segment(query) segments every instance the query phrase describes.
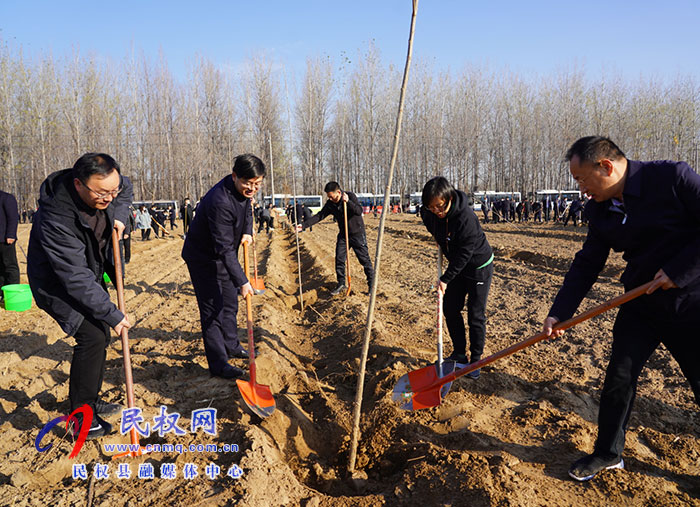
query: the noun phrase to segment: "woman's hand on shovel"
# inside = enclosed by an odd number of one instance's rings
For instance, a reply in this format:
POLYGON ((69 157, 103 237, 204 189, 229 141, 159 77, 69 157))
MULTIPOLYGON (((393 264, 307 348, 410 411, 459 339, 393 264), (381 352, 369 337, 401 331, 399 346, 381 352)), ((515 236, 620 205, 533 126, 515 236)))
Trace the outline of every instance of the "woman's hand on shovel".
POLYGON ((564 330, 554 330, 552 329, 556 324, 560 322, 558 318, 553 316, 549 316, 544 320, 543 327, 543 332, 552 339, 560 337, 564 334, 564 330))
POLYGON ((436 288, 438 292, 439 293, 443 295, 444 295, 446 290, 447 284, 439 279, 438 278, 436 288))

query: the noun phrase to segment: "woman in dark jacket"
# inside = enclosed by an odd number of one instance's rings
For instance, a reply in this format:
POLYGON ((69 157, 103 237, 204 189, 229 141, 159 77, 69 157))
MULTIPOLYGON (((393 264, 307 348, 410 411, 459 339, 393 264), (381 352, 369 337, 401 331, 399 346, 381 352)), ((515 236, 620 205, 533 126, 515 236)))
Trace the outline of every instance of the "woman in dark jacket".
MULTIPOLYGON (((438 291, 444 294, 443 307, 446 322, 453 344, 453 354, 448 358, 462 365, 481 360, 485 342, 485 309, 493 272, 493 252, 465 193, 457 190, 443 177, 435 177, 427 182, 423 188, 421 216, 426 227, 435 239, 449 263, 448 267, 438 280, 438 291), (466 357, 466 332, 462 312, 466 301, 469 330, 470 358, 466 357)), ((474 379, 479 378, 480 372, 477 370, 466 375, 474 379)))

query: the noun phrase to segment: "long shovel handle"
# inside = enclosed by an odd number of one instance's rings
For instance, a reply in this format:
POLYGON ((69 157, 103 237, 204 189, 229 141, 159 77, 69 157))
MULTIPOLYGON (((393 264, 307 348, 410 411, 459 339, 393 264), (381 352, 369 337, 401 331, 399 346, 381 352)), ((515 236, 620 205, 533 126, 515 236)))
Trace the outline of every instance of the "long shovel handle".
MULTIPOLYGON (((252 307, 252 297, 249 292, 245 297, 246 304, 247 324, 248 340, 249 362, 249 372, 251 385, 255 386, 256 382, 255 352, 254 347, 252 307)), ((249 275, 249 266, 248 243, 244 241, 243 245, 244 253, 244 269, 247 278, 249 275)))
POLYGON ((438 284, 437 291, 437 344, 438 358, 439 376, 442 377, 443 373, 442 364, 443 366, 443 294, 439 289, 439 280, 442 275, 443 254, 440 247, 438 244, 437 271, 438 284))
POLYGON ((347 295, 349 295, 351 288, 351 282, 349 268, 349 235, 348 230, 347 207, 347 201, 343 200, 344 214, 345 243, 346 245, 346 266, 345 266, 347 286, 347 295))
POLYGON ((251 200, 252 222, 252 235, 253 257, 254 281, 255 279, 254 287, 253 287, 256 294, 261 294, 264 290, 264 285, 262 290, 259 288, 258 277, 258 264, 257 260, 256 239, 256 230, 255 211, 253 205, 253 200, 251 200))
MULTIPOLYGON (((481 368, 486 365, 513 354, 549 337, 543 331, 496 353, 449 374, 428 386, 419 390, 423 391, 435 388, 462 376, 470 372, 481 368)), ((556 324, 552 330, 565 330, 592 318, 611 309, 621 305, 644 294, 654 282, 653 280, 593 308, 579 315, 565 321, 556 324)))
MULTIPOLYGON (((128 333, 128 329, 123 327, 121 331, 121 337, 126 390, 127 408, 135 408, 135 404, 133 384, 133 378, 128 333)), ((115 272, 115 278, 114 283, 116 288, 118 307, 121 312, 126 316, 124 290, 122 273, 121 254, 119 244, 119 238, 116 229, 112 229, 112 237, 113 257, 115 272)), ((132 428, 130 434, 132 444, 138 444, 138 436, 134 427, 132 428)))
POLYGON ((151 217, 152 221, 157 225, 158 225, 161 230, 167 235, 170 236, 170 234, 165 227, 161 224, 153 217, 151 217))

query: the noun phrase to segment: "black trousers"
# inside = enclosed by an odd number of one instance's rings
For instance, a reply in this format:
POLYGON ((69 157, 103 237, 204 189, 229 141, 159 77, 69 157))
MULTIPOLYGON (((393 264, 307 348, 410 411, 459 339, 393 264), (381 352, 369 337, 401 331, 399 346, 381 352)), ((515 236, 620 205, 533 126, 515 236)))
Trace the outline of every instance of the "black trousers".
POLYGON ((259 226, 258 227, 258 233, 262 232, 263 228, 265 228, 266 232, 269 232, 270 224, 270 218, 266 217, 261 217, 258 221, 259 226))
POLYGON ((151 229, 149 226, 149 228, 141 229, 141 240, 144 241, 150 239, 150 235, 151 229))
POLYGON ((96 400, 102 387, 105 368, 106 350, 111 340, 109 327, 106 323, 87 316, 74 336, 76 343, 74 349, 70 372, 69 393, 71 412, 82 405, 89 404, 94 412, 96 400))
POLYGON ((234 284, 225 268, 221 262, 216 261, 209 263, 193 263, 187 265, 195 292, 200 313, 200 319, 205 351, 210 372, 215 375, 220 374, 228 362, 229 354, 238 351, 242 348, 238 338, 237 317, 239 289, 234 284))
MULTIPOLYGON (((365 233, 360 234, 349 235, 349 245, 355 253, 358 260, 363 267, 367 279, 368 285, 371 285, 374 273, 370 257, 369 256, 367 243, 365 233)), ((345 284, 346 250, 345 234, 339 234, 337 238, 336 249, 336 257, 335 264, 337 280, 339 284, 345 284)))
POLYGON ((20 276, 16 252, 16 241, 11 244, 1 241, 0 244, 0 287, 11 284, 18 284, 20 281, 20 276))
POLYGON ((458 276, 447 285, 443 300, 443 311, 446 323, 453 345, 454 353, 461 354, 466 354, 466 331, 462 312, 466 300, 467 310, 467 321, 469 328, 469 336, 470 362, 479 360, 483 353, 485 343, 486 329, 485 310, 493 273, 493 262, 479 271, 479 280, 458 276))
POLYGON ((131 258, 131 243, 132 233, 129 233, 129 237, 122 240, 124 252, 124 263, 129 263, 131 258))
POLYGON ((677 361, 695 396, 696 401, 700 406, 700 341, 696 338, 700 327, 700 318, 694 322, 655 321, 645 314, 623 305, 620 310, 614 325, 612 350, 601 395, 598 422, 598 433, 594 453, 610 459, 621 457, 624 448, 625 434, 636 393, 638 378, 644 365, 660 343, 664 344, 672 356, 677 361))

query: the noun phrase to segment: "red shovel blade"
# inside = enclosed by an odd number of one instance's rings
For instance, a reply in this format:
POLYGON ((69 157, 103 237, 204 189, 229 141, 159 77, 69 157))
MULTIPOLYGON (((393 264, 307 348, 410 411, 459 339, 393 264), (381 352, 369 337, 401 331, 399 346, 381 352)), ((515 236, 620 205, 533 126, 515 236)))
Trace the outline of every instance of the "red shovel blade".
MULTIPOLYGON (((416 410, 438 406, 441 402, 443 397, 449 392, 452 382, 431 386, 441 378, 439 372, 439 365, 436 363, 408 373, 401 377, 395 386, 392 397, 393 402, 400 403, 400 408, 407 410, 416 410)), ((455 371, 456 364, 455 361, 445 361, 442 365, 442 377, 455 371)))
POLYGON ((270 388, 267 386, 253 383, 239 379, 236 382, 240 392, 245 402, 252 412, 262 418, 266 418, 272 414, 276 407, 270 388))
MULTIPOLYGON (((400 378, 393 391, 392 400, 401 403, 401 408, 409 410, 415 410, 437 406, 441 403, 441 387, 452 381, 464 375, 481 368, 499 359, 506 357, 543 340, 547 339, 547 334, 543 331, 515 344, 492 355, 465 366, 448 374, 443 373, 443 378, 439 377, 434 364, 408 373, 400 378)), ((644 294, 656 282, 652 280, 617 297, 563 322, 557 323, 552 330, 565 330, 644 294)))

